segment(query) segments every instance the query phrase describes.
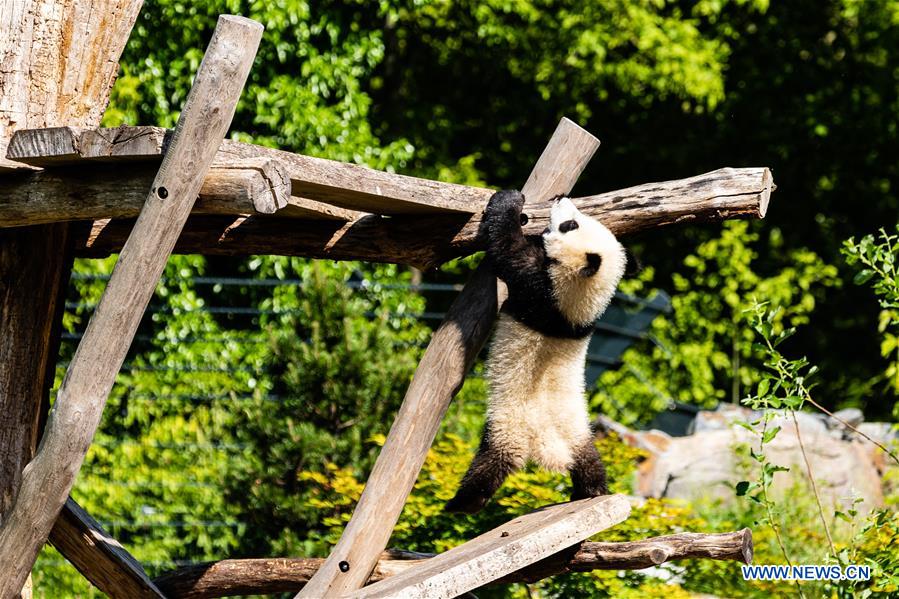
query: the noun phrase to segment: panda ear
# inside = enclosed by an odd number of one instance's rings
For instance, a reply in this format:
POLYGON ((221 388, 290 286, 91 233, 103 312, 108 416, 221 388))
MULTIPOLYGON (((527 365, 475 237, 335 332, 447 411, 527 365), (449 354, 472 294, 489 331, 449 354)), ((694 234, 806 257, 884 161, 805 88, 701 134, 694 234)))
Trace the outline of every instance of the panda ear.
POLYGON ((643 270, 643 266, 640 260, 629 248, 625 247, 626 265, 624 277, 633 277, 638 275, 643 270))

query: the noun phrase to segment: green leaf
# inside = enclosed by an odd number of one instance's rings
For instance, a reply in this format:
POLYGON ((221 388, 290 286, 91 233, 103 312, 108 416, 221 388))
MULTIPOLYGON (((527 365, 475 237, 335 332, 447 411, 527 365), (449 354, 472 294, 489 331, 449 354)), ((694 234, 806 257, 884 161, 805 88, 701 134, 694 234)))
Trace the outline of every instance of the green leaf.
POLYGON ((751 484, 747 481, 741 481, 736 484, 735 488, 736 492, 736 495, 741 497, 746 495, 751 488, 751 484))
POLYGON ((782 427, 778 426, 771 429, 766 430, 763 435, 762 440, 762 444, 766 444, 770 442, 770 441, 774 439, 781 429, 782 427))
POLYGON ((875 271, 868 269, 863 269, 854 275, 853 282, 857 285, 862 285, 866 283, 875 275, 875 271))

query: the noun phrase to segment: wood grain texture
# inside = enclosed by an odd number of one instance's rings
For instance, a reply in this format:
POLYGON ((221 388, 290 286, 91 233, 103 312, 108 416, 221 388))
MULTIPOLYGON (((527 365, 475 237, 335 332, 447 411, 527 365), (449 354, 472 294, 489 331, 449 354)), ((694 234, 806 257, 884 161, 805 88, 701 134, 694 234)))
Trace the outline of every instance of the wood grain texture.
POLYGON ((0 91, 0 156, 4 155, 12 132, 18 129, 67 125, 97 127, 108 102, 110 89, 118 73, 118 60, 143 2, 132 0, 6 0, 0 4, 0 91))
POLYGON ((98 426, 105 401, 169 255, 194 202, 217 149, 230 124, 241 91, 254 58, 263 26, 242 17, 222 16, 219 21, 183 109, 171 143, 136 224, 116 264, 108 284, 80 342, 61 385, 35 457, 26 467, 18 497, 0 529, 0 599, 12 598, 21 587, 66 500, 98 426))
MULTIPOLYGON (((349 523, 326 561, 298 597, 340 596, 358 590, 367 580, 387 542, 419 472, 449 403, 460 388, 475 358, 489 335, 498 307, 496 278, 483 266, 477 270, 449 309, 445 318, 434 334, 421 360, 398 413, 349 523), (350 566, 345 573, 339 568, 342 561, 350 566)), ((557 128, 550 143, 559 138, 567 140, 551 154, 544 152, 537 164, 523 191, 535 201, 548 199, 555 195, 568 193, 598 146, 598 140, 566 119, 557 128)))
MULTIPOLYGON (((293 195, 357 211, 390 215, 405 214, 473 213, 483 208, 493 191, 487 189, 435 181, 381 171, 358 165, 301 155, 250 144, 226 140, 218 150, 215 165, 262 158, 277 161, 285 166, 293 183, 293 195)), ((93 130, 62 127, 40 131, 20 131, 14 136, 7 153, 7 158, 31 165, 48 167, 80 164, 93 161, 102 163, 158 159, 168 146, 170 133, 164 129, 143 126, 93 130)))
MULTIPOLYGON (((363 215, 343 224, 330 225, 280 217, 280 213, 274 218, 211 218, 191 217, 176 247, 176 252, 215 255, 278 254, 342 260, 362 260, 408 264, 424 270, 435 268, 445 261, 483 249, 483 241, 479 234, 480 216, 398 216, 387 219, 374 215, 363 215)), ((572 200, 585 212, 601 220, 619 237, 668 225, 716 221, 727 218, 758 218, 764 215, 773 186, 769 169, 763 168, 731 169, 727 168, 682 180, 645 184, 626 189, 572 200)), ((78 240, 78 250, 82 255, 100 256, 119 251, 131 225, 128 221, 96 222, 90 231, 82 231, 78 240)), ((548 223, 548 204, 537 201, 524 209, 531 219, 525 229, 533 233, 541 231, 548 223)))
MULTIPOLYGON (((530 583, 561 574, 599 570, 634 570, 682 559, 710 559, 751 564, 753 557, 752 533, 748 528, 736 532, 708 534, 700 533, 685 533, 626 542, 583 542, 493 581, 489 586, 521 582, 530 583)), ((165 573, 154 580, 158 587, 169 596, 185 599, 209 599, 223 596, 269 594, 299 591, 325 561, 321 558, 263 558, 259 559, 230 559, 185 567, 165 573)), ((423 564, 436 554, 397 550, 388 550, 382 553, 368 583, 375 583, 423 564)))
MULTIPOLYGON (((0 227, 6 227, 103 218, 132 218, 138 215, 147 198, 147 191, 153 182, 159 165, 137 163, 117 166, 114 170, 91 167, 74 167, 0 176, 0 227)), ((291 198, 289 181, 278 164, 270 162, 250 163, 210 168, 202 184, 198 198, 192 212, 196 214, 269 214, 296 201, 312 215, 330 219, 339 217, 325 206, 322 214, 315 213, 301 198, 291 198)))
MULTIPOLYGON (((574 572, 586 572, 596 570, 636 570, 682 559, 709 559, 751 564, 753 557, 752 531, 745 528, 739 531, 724 533, 684 533, 625 542, 582 542, 491 582, 488 586, 522 582, 531 583, 553 576, 574 572)), ((229 559, 184 567, 160 575, 154 581, 166 595, 183 599, 208 599, 226 596, 268 594, 299 591, 323 563, 323 558, 260 558, 256 559, 229 559)), ((375 583, 418 567, 433 558, 435 554, 391 549, 382 553, 368 583, 375 583)))
MULTIPOLYGON (((45 127, 65 123, 90 127, 98 126, 118 70, 118 61, 142 2, 138 0, 6 0, 0 3, 0 173, 15 173, 21 169, 2 158, 14 130, 30 127, 45 127)), ((57 353, 63 300, 71 266, 69 225, 55 224, 0 232, 0 385, 0 526, 4 523, 17 495, 23 467, 32 458, 39 431, 41 414, 45 412, 57 353)), ((20 596, 31 597, 30 578, 20 596)), ((5 577, 5 564, 0 561, 0 578, 5 577)))
POLYGON ((630 505, 626 497, 618 494, 593 498, 547 507, 518 518, 437 556, 352 594, 356 598, 448 599, 477 588, 550 556, 626 519, 630 513, 630 505))
POLYGON ((0 230, 0 347, 0 526, 6 519, 6 515, 14 504, 22 478, 22 471, 33 456, 39 437, 39 419, 43 402, 47 397, 53 381, 52 374, 58 347, 58 327, 71 265, 71 251, 66 224, 56 224, 47 226, 0 230))
POLYGON ((87 580, 112 599, 164 599, 164 595, 150 579, 137 560, 117 541, 108 535, 99 524, 70 497, 66 502, 50 533, 49 541, 87 580))

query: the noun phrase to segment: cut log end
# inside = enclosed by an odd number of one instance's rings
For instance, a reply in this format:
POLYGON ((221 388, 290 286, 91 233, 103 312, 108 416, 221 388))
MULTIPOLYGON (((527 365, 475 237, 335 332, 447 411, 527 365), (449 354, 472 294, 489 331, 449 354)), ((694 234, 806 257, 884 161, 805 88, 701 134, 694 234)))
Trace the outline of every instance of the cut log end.
POLYGON ((752 533, 749 528, 745 528, 738 532, 741 536, 741 548, 742 562, 747 565, 752 564, 754 556, 754 547, 752 533))
POLYGON ((768 209, 771 193, 777 188, 773 181, 773 177, 770 169, 764 168, 762 176, 762 190, 759 195, 758 210, 758 218, 765 218, 768 209))

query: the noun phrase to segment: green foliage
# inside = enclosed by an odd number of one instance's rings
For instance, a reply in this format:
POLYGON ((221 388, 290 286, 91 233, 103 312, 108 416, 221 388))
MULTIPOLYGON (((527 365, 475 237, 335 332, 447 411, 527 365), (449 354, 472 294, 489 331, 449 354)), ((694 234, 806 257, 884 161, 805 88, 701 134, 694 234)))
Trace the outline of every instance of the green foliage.
MULTIPOLYGON (((530 512, 538 506, 567 501, 569 491, 568 476, 530 467, 511 475, 484 510, 476 515, 447 514, 443 510, 444 503, 452 497, 474 453, 476 443, 465 441, 453 434, 444 434, 430 450, 424 466, 391 538, 390 546, 422 552, 442 552, 465 542, 484 532, 516 517, 530 512)), ((554 597, 582 596, 601 597, 662 597, 662 584, 635 572, 597 571, 548 579, 528 586, 539 596, 554 597)), ((361 472, 329 464, 325 472, 307 471, 301 475, 312 487, 310 504, 324 514, 324 521, 330 528, 320 540, 325 545, 336 542, 363 487, 361 472)), ((693 516, 687 506, 664 501, 650 500, 635 509, 627 521, 599 534, 595 540, 621 541, 699 529, 704 523, 693 516)), ((636 462, 646 456, 644 452, 625 445, 613 436, 598 441, 598 447, 607 466, 612 491, 630 493, 636 462)), ((521 584, 508 588, 498 587, 477 592, 480 597, 514 597, 527 596, 521 584)), ((674 587, 665 587, 667 596, 688 597, 686 593, 674 587)), ((373 441, 384 442, 379 436, 373 441)))
POLYGON ((870 566, 872 570, 872 581, 847 581, 825 586, 832 596, 842 598, 849 597, 865 599, 869 597, 894 596, 899 592, 899 558, 895 549, 899 543, 899 513, 887 510, 877 510, 872 513, 852 540, 837 556, 841 565, 853 564, 870 566))
POLYGON ((113 91, 112 108, 105 114, 104 125, 147 124, 173 127, 219 13, 236 13, 259 21, 267 28, 234 120, 232 136, 238 139, 388 169, 401 168, 411 155, 412 147, 403 139, 383 144, 372 132, 369 117, 371 100, 364 88, 384 56, 383 31, 373 23, 380 13, 377 7, 312 5, 303 0, 274 3, 215 0, 198 3, 173 0, 145 2, 122 59, 123 74, 113 91))
MULTIPOLYGON (((805 323, 826 289, 839 285, 836 268, 825 264, 814 252, 804 249, 788 251, 776 267, 763 274, 758 271, 758 254, 763 247, 777 250, 783 242, 777 229, 772 230, 764 241, 744 222, 728 222, 719 237, 703 243, 684 260, 684 269, 672 275, 672 315, 655 319, 651 330, 652 344, 641 344, 627 351, 623 358, 624 368, 603 373, 593 403, 597 410, 626 423, 647 420, 674 400, 710 407, 723 400, 739 401, 743 391, 761 380, 762 372, 752 333, 747 327, 746 310, 754 304, 756 298, 763 298, 782 309, 773 317, 772 326, 782 327, 784 322, 805 323)), ((650 269, 641 279, 624 283, 623 289, 633 293, 647 293, 654 274, 650 269)))
POLYGON ((300 279, 299 286, 276 287, 272 296, 260 305, 274 315, 263 321, 271 347, 265 364, 267 394, 244 404, 236 420, 236 439, 251 448, 229 466, 226 487, 230 502, 241 506, 243 518, 253 524, 241 540, 243 549, 262 555, 295 555, 312 549, 305 541, 319 527, 319 508, 309 509, 302 471, 324 472, 328 463, 351 464, 367 472, 377 454, 367 438, 386 433, 414 372, 422 346, 428 338, 428 329, 414 318, 425 306, 421 297, 395 288, 397 283, 408 282, 409 276, 393 266, 371 267, 363 282, 356 264, 329 264, 293 259, 260 259, 257 274, 265 276, 275 273, 280 262, 300 279))
MULTIPOLYGON (((879 300, 881 308, 878 327, 878 331, 882 336, 880 348, 882 356, 888 360, 888 365, 883 375, 886 385, 895 395, 899 395, 899 236, 888 233, 882 228, 877 236, 868 234, 856 243, 853 237, 844 243, 843 252, 849 265, 860 267, 853 280, 857 285, 870 283, 879 300)), ((893 407, 894 416, 899 419, 899 401, 893 407)), ((899 233, 899 224, 895 229, 899 233)))

